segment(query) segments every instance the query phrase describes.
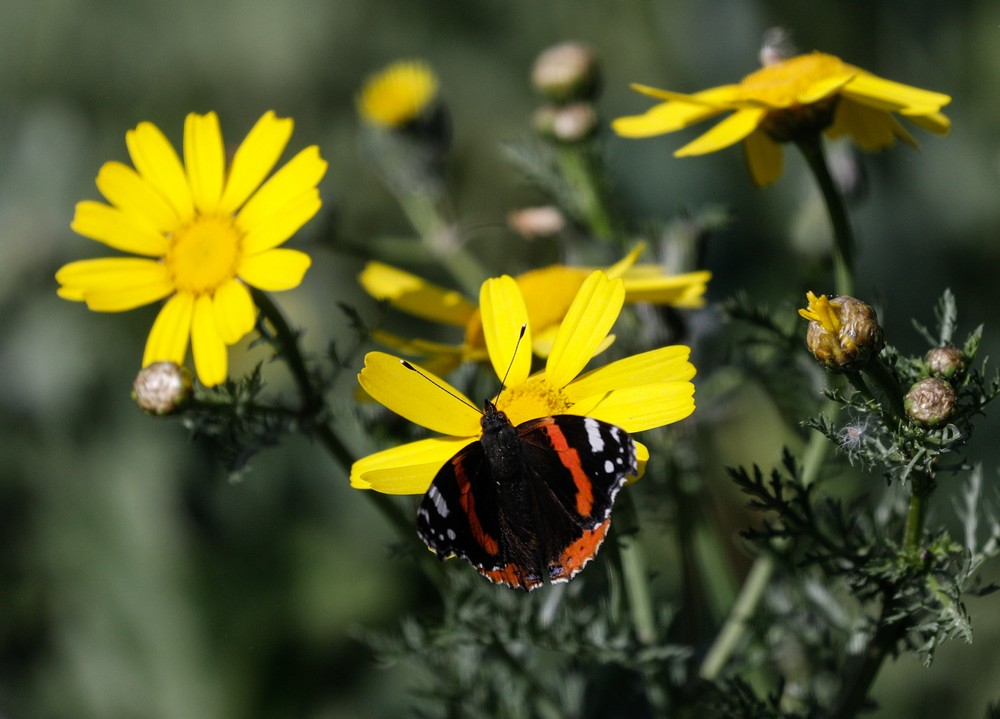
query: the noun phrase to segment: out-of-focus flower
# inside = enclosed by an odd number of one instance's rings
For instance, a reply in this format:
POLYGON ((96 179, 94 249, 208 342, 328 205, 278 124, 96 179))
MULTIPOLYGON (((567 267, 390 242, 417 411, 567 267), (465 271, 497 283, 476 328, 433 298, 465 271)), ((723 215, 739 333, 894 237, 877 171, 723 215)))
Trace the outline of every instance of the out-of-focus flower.
POLYGON ((134 381, 132 396, 137 405, 143 410, 152 414, 163 415, 174 413, 191 396, 192 390, 191 374, 187 369, 172 362, 155 362, 139 371, 134 381))
POLYGON ((884 345, 883 331, 878 323, 876 311, 868 305, 852 297, 843 296, 830 300, 824 295, 818 296, 811 292, 807 292, 808 308, 798 310, 799 315, 809 321, 806 343, 808 348, 820 363, 833 371, 856 371, 878 354, 884 345))
MULTIPOLYGON (((683 346, 666 347, 622 359, 578 376, 602 346, 624 303, 625 291, 622 279, 610 279, 601 271, 592 272, 579 287, 560 327, 543 371, 529 376, 531 363, 529 311, 517 282, 509 276, 486 280, 479 295, 489 359, 498 377, 506 377, 505 387, 495 402, 515 426, 528 420, 558 414, 573 414, 592 417, 634 433, 677 422, 694 411, 694 368, 688 360, 690 349, 683 346), (521 327, 527 324, 526 341, 518 342, 521 327)), ((394 494, 423 494, 446 461, 482 435, 481 415, 460 392, 422 368, 418 373, 403 366, 398 358, 377 351, 366 355, 365 366, 358 378, 362 388, 373 398, 401 416, 442 435, 375 453, 354 463, 350 476, 351 486, 394 494)), ((649 451, 636 441, 640 476, 649 451)))
POLYGON ((596 53, 592 48, 577 42, 566 42, 551 47, 539 54, 532 69, 531 80, 536 90, 551 101, 557 103, 571 102, 577 100, 592 100, 597 93, 600 83, 599 66, 596 53))
POLYGON ((733 113, 673 154, 678 157, 700 155, 719 150, 742 141, 751 174, 757 186, 767 186, 780 176, 783 164, 780 144, 824 131, 830 138, 849 134, 864 151, 875 151, 893 144, 897 138, 913 146, 917 143, 895 117, 895 113, 933 133, 946 134, 951 121, 939 110, 951 101, 949 96, 886 80, 825 53, 815 52, 782 59, 774 56, 774 62, 747 76, 740 83, 713 88, 688 95, 635 84, 634 90, 662 101, 641 115, 617 118, 611 125, 620 136, 638 138, 673 132, 723 113, 733 113))
POLYGON ((363 87, 357 100, 358 111, 364 120, 375 125, 392 128, 398 128, 404 126, 425 114, 431 109, 437 97, 439 85, 436 75, 426 63, 420 61, 406 60, 393 63, 369 78, 363 87))
MULTIPOLYGON (((359 276, 361 284, 369 294, 409 314, 434 322, 465 328, 465 341, 457 345, 404 338, 381 332, 376 333, 376 339, 405 353, 428 358, 426 362, 439 374, 447 373, 464 361, 481 361, 488 357, 481 314, 477 306, 456 291, 441 287, 410 273, 379 262, 369 262, 359 276)), ((561 323, 573 299, 592 269, 562 265, 554 265, 520 274, 515 279, 526 304, 533 350, 540 358, 548 356, 561 323)), ((609 277, 623 279, 625 301, 630 303, 645 302, 682 308, 703 307, 705 290, 712 273, 703 271, 672 275, 656 264, 634 264, 644 247, 640 245, 620 261, 606 270, 609 277)))
POLYGON ((511 211, 507 216, 507 225, 522 237, 529 240, 557 235, 567 228, 567 219, 558 207, 551 205, 532 207, 511 211))
POLYGON ((68 263, 56 273, 61 298, 84 302, 93 311, 118 312, 168 298, 152 327, 142 360, 143 368, 161 360, 183 365, 190 342, 198 377, 208 387, 222 382, 227 376, 227 345, 233 345, 253 329, 257 314, 248 286, 271 292, 298 287, 312 261, 306 253, 279 247, 321 209, 318 185, 328 167, 315 145, 304 149, 268 179, 290 138, 294 122, 268 112, 258 121, 237 150, 227 173, 223 140, 216 113, 188 115, 184 126, 184 163, 158 127, 145 121, 125 135, 135 169, 118 162, 107 162, 98 173, 97 186, 110 204, 86 200, 77 204, 72 229, 84 236, 140 257, 91 259, 68 263))

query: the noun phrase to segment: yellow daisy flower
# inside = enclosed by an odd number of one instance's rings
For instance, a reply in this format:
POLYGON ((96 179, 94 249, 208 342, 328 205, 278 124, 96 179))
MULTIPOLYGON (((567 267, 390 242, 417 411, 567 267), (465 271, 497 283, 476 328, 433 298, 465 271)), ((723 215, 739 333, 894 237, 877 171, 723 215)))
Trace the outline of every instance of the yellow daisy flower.
POLYGON ((767 186, 781 175, 783 159, 779 143, 793 141, 804 133, 825 132, 830 138, 849 134, 864 151, 875 151, 893 144, 897 138, 913 146, 915 141, 892 113, 897 113, 922 128, 938 134, 948 133, 951 121, 939 110, 951 100, 949 96, 886 80, 827 54, 815 52, 780 60, 746 76, 740 83, 713 88, 688 95, 635 84, 633 90, 663 101, 641 115, 617 118, 611 126, 622 137, 642 138, 676 131, 725 112, 733 113, 705 133, 673 153, 678 157, 707 154, 742 141, 751 174, 757 186, 767 186))
MULTIPOLYGON (((520 328, 529 322, 528 309, 517 282, 507 275, 484 282, 480 295, 484 332, 489 358, 498 377, 507 376, 506 385, 495 402, 515 426, 528 420, 559 414, 573 414, 595 418, 634 433, 673 423, 690 415, 694 409, 694 367, 689 363, 689 347, 672 345, 623 359, 579 375, 604 342, 626 299, 624 282, 596 270, 583 281, 554 339, 544 370, 531 376, 530 325, 519 345, 520 328)), ((457 390, 425 370, 415 372, 403 366, 398 358, 379 352, 368 353, 358 382, 370 396, 403 417, 442 435, 378 452, 354 463, 350 476, 351 486, 392 494, 422 494, 448 459, 482 436, 481 412, 457 390)), ((648 459, 648 450, 636 441, 639 475, 648 459)))
POLYGON ((371 77, 364 86, 357 100, 358 112, 364 120, 374 125, 392 128, 404 126, 422 115, 436 98, 438 91, 438 79, 427 63, 407 60, 395 62, 371 77))
POLYGON ((248 286, 271 292, 298 287, 312 260, 303 252, 279 247, 316 214, 321 205, 317 185, 328 167, 315 145, 304 149, 268 179, 291 136, 294 122, 269 112, 260 118, 236 151, 227 174, 223 139, 215 112, 206 115, 188 114, 184 125, 184 163, 158 127, 145 121, 125 135, 134 169, 116 161, 102 165, 96 184, 109 204, 89 200, 78 203, 71 226, 78 234, 140 257, 91 259, 68 263, 56 273, 61 298, 85 302, 90 310, 106 312, 124 311, 167 298, 149 334, 141 366, 163 361, 183 364, 190 338, 197 375, 206 387, 221 383, 227 376, 227 345, 233 345, 253 329, 257 313, 248 286))
MULTIPOLYGON (((445 374, 463 361, 479 361, 487 359, 487 351, 481 314, 477 306, 457 291, 441 287, 412 274, 379 262, 369 262, 358 277, 362 285, 374 298, 387 300, 393 307, 423 319, 465 329, 464 341, 459 345, 404 338, 378 331, 375 338, 387 345, 412 355, 429 357, 428 363, 438 374, 445 374)), ((548 356, 561 322, 574 298, 592 269, 562 265, 553 265, 524 273, 514 278, 526 304, 534 354, 542 357, 548 356)), ((609 277, 623 279, 626 303, 646 302, 683 308, 696 308, 704 305, 704 293, 711 273, 706 270, 669 276, 658 264, 635 264, 645 245, 640 244, 622 260, 605 270, 609 277)))

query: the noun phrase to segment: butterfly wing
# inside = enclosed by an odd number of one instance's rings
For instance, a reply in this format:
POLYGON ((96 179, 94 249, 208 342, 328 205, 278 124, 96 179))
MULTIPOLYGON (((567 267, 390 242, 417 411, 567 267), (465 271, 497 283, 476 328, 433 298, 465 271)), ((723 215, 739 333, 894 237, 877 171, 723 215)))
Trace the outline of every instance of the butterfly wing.
POLYGON ((533 476, 531 485, 538 518, 536 530, 550 581, 556 582, 567 581, 574 576, 595 556, 609 529, 612 506, 628 475, 635 475, 637 471, 635 445, 628 433, 616 426, 592 418, 572 415, 559 415, 527 421, 516 428, 524 446, 523 454, 527 473, 533 476))

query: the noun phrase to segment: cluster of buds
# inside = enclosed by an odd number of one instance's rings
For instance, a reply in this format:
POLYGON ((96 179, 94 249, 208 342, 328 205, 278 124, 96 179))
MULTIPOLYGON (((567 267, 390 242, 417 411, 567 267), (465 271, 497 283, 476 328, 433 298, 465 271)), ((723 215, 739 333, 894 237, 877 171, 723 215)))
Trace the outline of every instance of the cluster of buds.
POLYGON ((925 356, 924 361, 929 375, 915 383, 904 396, 904 406, 907 417, 917 424, 927 427, 937 427, 948 421, 954 413, 957 403, 957 394, 952 382, 963 377, 966 364, 964 353, 956 347, 945 346, 931 349, 925 356))
POLYGON ((583 141, 592 136, 598 127, 599 121, 593 102, 599 92, 600 76, 596 53, 591 48, 576 42, 566 42, 547 49, 538 56, 532 70, 532 85, 547 100, 535 113, 533 121, 535 128, 541 135, 562 143, 574 143, 583 141))

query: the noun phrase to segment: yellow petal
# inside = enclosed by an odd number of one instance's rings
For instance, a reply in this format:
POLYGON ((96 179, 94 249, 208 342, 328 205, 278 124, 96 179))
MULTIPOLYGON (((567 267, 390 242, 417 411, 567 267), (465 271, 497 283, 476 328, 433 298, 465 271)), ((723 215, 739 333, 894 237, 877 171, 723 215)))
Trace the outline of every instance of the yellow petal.
POLYGON ((191 331, 191 320, 195 297, 189 293, 179 293, 166 302, 158 314, 148 337, 142 362, 143 368, 159 360, 183 364, 191 331))
POLYGON ((313 191, 326 172, 327 164, 320 156, 317 146, 311 146, 301 151, 275 173, 246 203, 237 216, 237 226, 248 233, 254 230, 256 226, 299 202, 301 197, 313 191))
POLYGON ((780 145, 772 140, 763 130, 758 130, 748 135, 743 144, 745 156, 753 181, 757 187, 765 187, 776 181, 781 175, 783 168, 783 151, 780 145))
POLYGON ((378 262, 369 262, 359 275, 359 281, 367 292, 376 299, 385 299, 393 306, 412 315, 436 322, 462 327, 466 325, 476 310, 475 306, 458 292, 430 283, 419 277, 394 267, 378 262))
POLYGON ((626 274, 624 278, 625 298, 626 303, 647 302, 684 308, 696 308, 704 305, 704 294, 712 274, 707 271, 699 271, 674 275, 662 275, 662 267, 656 266, 661 275, 631 277, 626 274))
POLYGON ((632 269, 641 254, 646 248, 646 242, 639 242, 627 255, 613 265, 605 269, 605 274, 612 279, 625 276, 628 271, 632 269))
POLYGON ((297 287, 301 282, 311 263, 309 255, 300 251, 284 248, 270 250, 242 259, 236 274, 249 285, 267 291, 282 291, 297 287))
POLYGON ((192 218, 194 213, 194 206, 184 169, 175 150, 160 130, 153 123, 142 122, 133 130, 126 133, 126 141, 129 152, 135 167, 144 180, 169 202, 182 222, 192 218))
POLYGON ((639 479, 644 475, 646 466, 648 464, 649 456, 649 449, 643 444, 641 442, 635 441, 635 445, 637 465, 637 473, 635 477, 627 477, 627 484, 631 484, 639 479))
POLYGON ((245 285, 238 280, 234 279, 224 284, 216 290, 212 299, 215 319, 217 327, 224 343, 232 346, 253 329, 256 321, 256 309, 250 294, 245 285))
POLYGON ((794 99, 797 104, 806 105, 818 102, 835 94, 848 83, 856 77, 856 71, 850 71, 833 74, 810 84, 797 95, 794 99))
POLYGON ((895 118, 887 112, 855 102, 844 97, 838 105, 833 125, 826 132, 831 137, 836 137, 846 132, 851 135, 860 147, 866 151, 873 152, 892 145, 897 137, 913 147, 917 143, 895 118))
POLYGON ((603 272, 595 271, 587 278, 577 294, 559 329, 546 363, 546 378, 554 387, 564 388, 588 363, 607 336, 618 317, 624 302, 625 290, 621 279, 609 280, 603 272))
POLYGON ((950 120, 947 116, 940 112, 928 113, 916 113, 908 110, 904 110, 899 113, 921 128, 937 134, 948 134, 951 124, 950 120))
POLYGON ((688 381, 695 376, 696 370, 688 360, 690 353, 690 348, 680 345, 661 348, 630 356, 595 369, 579 377, 564 388, 564 392, 569 400, 575 403, 583 401, 589 397, 604 395, 623 388, 639 387, 660 382, 677 382, 688 381))
POLYGON ((289 118, 277 118, 273 111, 268 111, 257 122, 240 145, 234 156, 219 207, 220 214, 233 214, 260 185, 273 169, 290 139, 293 129, 293 120, 289 118))
POLYGON ((169 245, 167 238, 156 230, 152 224, 140 221, 118 209, 105 204, 92 201, 82 201, 77 203, 71 228, 79 234, 102 243, 115 249, 151 257, 159 257, 165 254, 169 245))
POLYGON ((68 291, 69 299, 82 299, 86 301, 89 309, 96 311, 114 312, 128 310, 162 299, 175 290, 168 272, 162 263, 151 260, 136 258, 102 258, 69 263, 56 272, 56 278, 68 291))
POLYGON ((899 111, 904 109, 924 113, 932 113, 951 102, 951 97, 946 94, 925 90, 885 79, 860 70, 853 80, 843 89, 842 94, 866 105, 888 111, 899 111))
POLYGON ((631 433, 644 431, 676 422, 689 416, 694 410, 694 384, 688 381, 660 382, 634 387, 625 388, 583 399, 572 408, 574 412, 595 418, 618 426, 631 433))
POLYGON ((224 381, 227 375, 227 349, 216 323, 211 298, 207 295, 201 295, 195 300, 191 322, 191 336, 192 352, 197 373, 202 384, 209 387, 214 386, 224 381))
POLYGON ((247 233, 243 241, 244 252, 249 255, 255 254, 269 250, 285 242, 317 213, 322 206, 318 191, 314 187, 286 205, 281 212, 259 220, 247 233))
POLYGON ((674 132, 724 112, 728 108, 688 104, 677 102, 668 102, 654 106, 641 115, 627 116, 620 117, 612 121, 611 126, 615 133, 625 138, 644 138, 674 132))
POLYGON ((426 491, 434 477, 446 462, 472 441, 469 437, 439 437, 408 443, 370 455, 355 462, 352 467, 350 477, 351 486, 361 489, 369 489, 390 494, 422 494, 426 491))
POLYGON ((708 131, 675 152, 675 157, 696 156, 719 150, 741 141, 757 129, 767 113, 765 109, 745 109, 737 111, 727 118, 719 122, 708 131))
POLYGON ((732 108, 737 101, 741 94, 739 85, 727 85, 714 87, 691 94, 659 89, 636 83, 629 85, 633 90, 654 98, 680 103, 720 109, 732 108))
POLYGON ((151 185, 144 181, 134 169, 118 162, 107 162, 101 168, 97 177, 97 185, 102 194, 115 206, 121 210, 138 226, 148 228, 147 232, 158 233, 164 232, 169 233, 177 229, 180 221, 174 209, 151 185))
POLYGON ((527 307, 517 283, 511 276, 487 279, 480 288, 480 306, 485 340, 491 362, 497 377, 504 381, 505 386, 515 386, 522 383, 530 375, 532 351, 531 328, 527 326, 529 320, 527 307))
POLYGON ((442 434, 463 437, 477 437, 481 431, 481 414, 473 403, 460 392, 443 380, 415 365, 417 371, 409 369, 403 365, 400 359, 381 352, 369 352, 365 358, 365 366, 359 375, 359 382, 364 390, 374 399, 396 413, 412 422, 442 434))
POLYGON ((215 112, 211 112, 206 115, 190 114, 186 117, 184 135, 184 154, 188 180, 195 207, 203 213, 213 213, 217 211, 224 181, 225 169, 225 153, 218 118, 215 112))

